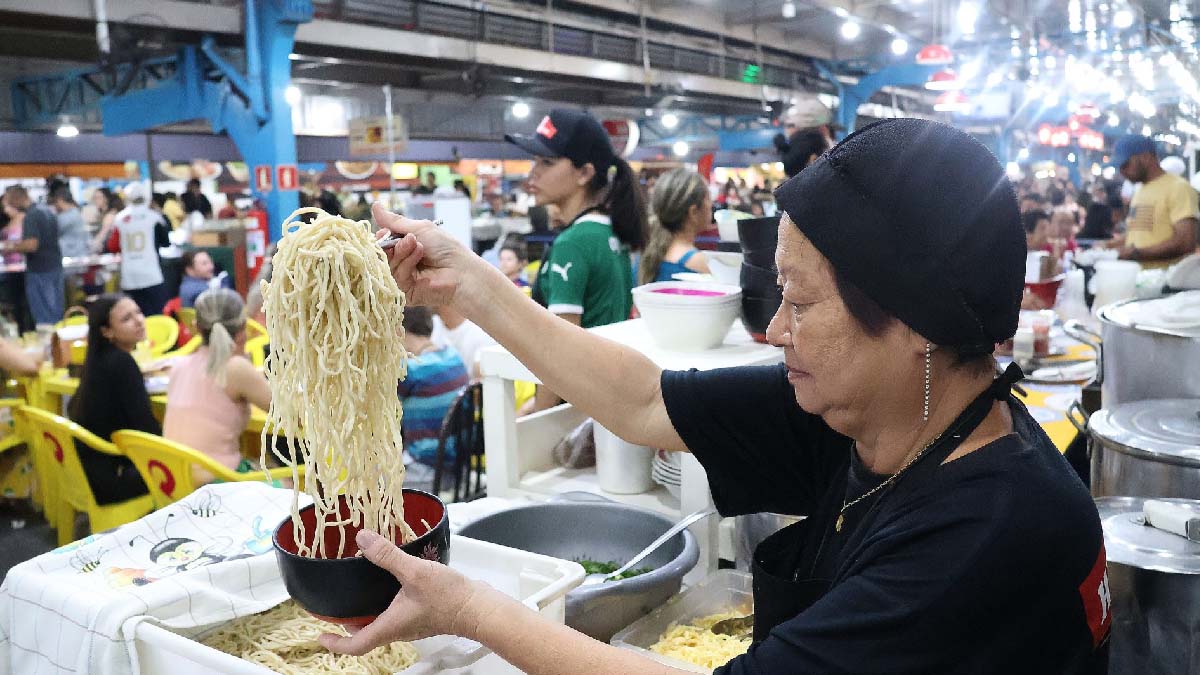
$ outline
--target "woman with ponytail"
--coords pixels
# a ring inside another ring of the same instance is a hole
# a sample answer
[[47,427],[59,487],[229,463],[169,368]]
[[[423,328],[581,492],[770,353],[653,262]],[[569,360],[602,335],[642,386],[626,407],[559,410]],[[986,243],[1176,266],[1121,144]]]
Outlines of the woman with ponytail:
[[659,281],[670,281],[674,274],[687,272],[710,273],[706,256],[695,247],[695,236],[710,227],[712,222],[712,202],[705,182],[699,174],[683,169],[675,169],[658,177],[651,202],[653,217],[651,221],[649,241],[642,255],[637,275],[639,285]]
[[[163,436],[204,453],[231,469],[241,472],[254,470],[254,464],[241,458],[240,439],[249,418],[251,403],[264,410],[269,409],[271,397],[267,380],[244,355],[246,317],[244,303],[238,294],[228,289],[216,289],[200,294],[195,303],[197,331],[205,344],[193,353],[178,360],[171,370]],[[208,473],[197,470],[195,479],[204,483],[213,479]]]
[[[609,137],[598,121],[583,111],[558,109],[545,116],[532,135],[507,135],[505,139],[535,156],[526,188],[540,206],[556,206],[567,224],[543,257],[531,294],[535,300],[566,321],[587,328],[628,320],[632,307],[632,276],[631,253],[643,249],[646,230],[646,212],[639,183],[630,166],[614,152]],[[540,387],[533,406],[523,412],[546,409],[560,402],[558,397]]]

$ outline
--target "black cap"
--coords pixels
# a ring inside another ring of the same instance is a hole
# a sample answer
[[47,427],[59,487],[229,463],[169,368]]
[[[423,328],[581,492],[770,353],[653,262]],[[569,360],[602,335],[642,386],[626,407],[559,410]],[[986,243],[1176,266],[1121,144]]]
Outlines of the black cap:
[[853,133],[777,189],[775,195],[780,206],[841,275],[930,342],[972,354],[993,352],[994,344],[1010,338],[1016,331],[1024,283],[1025,238],[1015,193],[998,161],[985,146],[961,130],[937,122],[915,119],[891,119],[871,124]]
[[566,109],[555,109],[542,119],[534,134],[506,134],[505,140],[536,156],[569,158],[577,167],[590,162],[598,173],[605,173],[616,160],[609,135],[595,118],[582,111]]

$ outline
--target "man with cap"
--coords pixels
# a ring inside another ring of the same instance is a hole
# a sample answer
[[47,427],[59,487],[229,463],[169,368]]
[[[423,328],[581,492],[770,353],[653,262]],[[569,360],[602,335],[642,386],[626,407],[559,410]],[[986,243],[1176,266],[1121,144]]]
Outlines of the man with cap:
[[[394,276],[411,303],[453,304],[586,415],[628,442],[692,453],[706,469],[714,501],[723,516],[767,511],[808,516],[762,542],[753,556],[754,644],[716,671],[720,674],[847,672],[1101,673],[1111,618],[1101,526],[1091,495],[1010,388],[1022,375],[1015,366],[997,376],[993,348],[1016,331],[1023,284],[1025,248],[1017,201],[1002,168],[985,146],[958,129],[926,120],[894,119],[867,126],[847,138],[775,192],[782,213],[775,259],[784,300],[766,335],[783,353],[782,365],[665,372],[637,351],[605,340],[539,311],[495,271],[433,225],[375,211],[380,225],[405,236],[389,256]],[[452,632],[481,642],[527,673],[681,673],[552,623],[513,600],[446,567],[408,556],[379,536],[358,535],[366,557],[396,575],[405,587],[389,610],[353,637],[322,636],[322,644],[338,652],[358,653],[391,640]]]
[[1164,267],[1194,252],[1197,246],[1198,206],[1197,192],[1183,178],[1166,172],[1161,168],[1154,143],[1149,137],[1128,134],[1117,141],[1113,154],[1113,163],[1125,178],[1140,185],[1131,198],[1124,239],[1115,239],[1113,245],[1121,247],[1121,258],[1138,261],[1145,267]]
[[25,292],[31,316],[36,324],[53,324],[62,319],[64,300],[64,283],[58,221],[55,214],[49,207],[39,204],[34,204],[27,191],[22,186],[10,186],[5,190],[3,198],[4,206],[24,216],[21,240],[0,242],[0,251],[16,251],[25,254]]
[[784,132],[775,136],[774,143],[780,154],[786,175],[792,178],[812,162],[833,144],[831,126],[832,115],[829,109],[814,97],[802,99],[788,109],[782,117]]
[[149,316],[162,313],[168,299],[158,249],[170,245],[169,228],[163,215],[147,205],[147,189],[141,182],[128,184],[124,191],[128,206],[116,215],[114,222],[115,227],[107,246],[109,252],[121,252],[120,283],[121,289],[135,301],[144,315]]

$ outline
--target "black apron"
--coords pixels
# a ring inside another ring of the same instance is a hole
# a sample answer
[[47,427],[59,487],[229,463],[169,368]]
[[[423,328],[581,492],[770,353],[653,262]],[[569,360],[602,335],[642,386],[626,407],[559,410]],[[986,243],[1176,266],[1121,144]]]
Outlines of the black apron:
[[[774,627],[797,616],[825,595],[833,585],[833,580],[813,577],[826,541],[832,537],[848,537],[841,551],[853,551],[869,531],[878,511],[878,507],[902,480],[926,477],[937,469],[984,420],[996,400],[1007,400],[1012,386],[1023,377],[1019,367],[1012,365],[983,392],[947,427],[947,431],[893,483],[882,491],[857,526],[845,534],[835,533],[834,525],[844,502],[849,465],[840,471],[815,511],[802,521],[782,529],[761,542],[755,550],[751,566],[754,603],[754,642],[763,641]],[[804,549],[815,541],[817,545],[816,553],[809,557]]]

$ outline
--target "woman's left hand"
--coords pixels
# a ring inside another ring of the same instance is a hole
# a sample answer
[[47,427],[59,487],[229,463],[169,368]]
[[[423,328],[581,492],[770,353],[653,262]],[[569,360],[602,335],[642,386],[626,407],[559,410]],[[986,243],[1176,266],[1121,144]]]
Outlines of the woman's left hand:
[[401,582],[402,587],[386,611],[369,624],[348,637],[324,633],[319,640],[323,647],[337,653],[362,655],[380,646],[399,640],[415,640],[435,635],[452,634],[472,638],[482,616],[491,611],[505,597],[482,583],[474,582],[445,565],[408,555],[379,535],[369,531],[360,531],[356,540],[365,557],[376,565],[389,571]]

